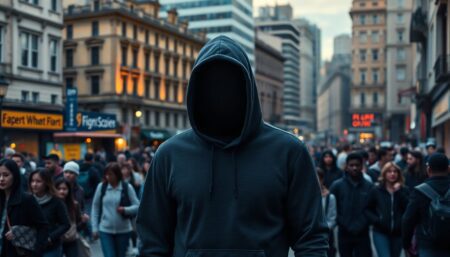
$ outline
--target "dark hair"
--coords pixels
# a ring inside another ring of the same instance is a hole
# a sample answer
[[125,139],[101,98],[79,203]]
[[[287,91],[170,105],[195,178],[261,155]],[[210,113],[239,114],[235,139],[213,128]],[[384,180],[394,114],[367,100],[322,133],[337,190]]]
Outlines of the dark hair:
[[421,175],[426,176],[426,169],[423,156],[421,152],[420,151],[412,150],[414,151],[410,151],[409,154],[414,157],[417,161],[418,162],[413,169],[410,167],[408,167],[408,171]]
[[140,169],[139,165],[136,159],[137,158],[131,157],[127,160],[131,161],[132,171],[138,172]]
[[388,149],[383,147],[381,148],[377,151],[377,156],[378,160],[382,160],[380,159],[388,154]]
[[123,178],[120,165],[116,162],[112,162],[106,165],[108,166],[105,167],[104,174],[105,178],[104,179],[106,182],[106,174],[109,172],[111,172],[117,177],[118,181],[122,181],[123,179]]
[[370,147],[368,151],[369,153],[373,153],[377,154],[377,149],[374,147]]
[[23,163],[25,160],[25,159],[24,155],[23,155],[19,153],[16,153],[12,155],[11,158],[12,159],[14,157],[19,157]]
[[407,147],[401,147],[400,149],[400,153],[402,156],[408,154],[409,150]]
[[63,201],[66,205],[71,221],[75,221],[76,213],[76,201],[74,200],[73,189],[71,183],[66,179],[62,177],[55,181],[55,188],[58,189],[58,188],[61,184],[65,184],[66,185],[68,189],[68,193],[64,200]]
[[324,160],[325,156],[330,155],[332,159],[332,166],[334,170],[337,166],[336,164],[337,160],[336,156],[334,154],[331,150],[325,150],[324,152],[323,150],[321,157],[320,156],[319,167],[323,170],[325,170],[326,166]]
[[48,169],[44,168],[38,168],[38,169],[30,173],[28,184],[30,192],[32,192],[31,187],[32,180],[33,176],[37,174],[38,175],[43,179],[45,187],[45,193],[49,194],[53,196],[56,196],[56,190],[54,186],[51,172]]
[[90,162],[94,160],[94,155],[91,153],[86,153],[84,157],[84,160]]
[[360,150],[359,152],[360,154],[363,158],[364,159],[368,159],[369,157],[368,152],[364,150]]
[[441,153],[445,155],[446,152],[444,147],[441,147],[437,148],[436,152],[439,153]]
[[347,156],[346,161],[347,165],[351,160],[356,160],[360,161],[361,165],[363,162],[363,158],[360,153],[356,152],[353,152],[351,153]]
[[[11,187],[11,194],[15,193],[16,191],[21,189],[21,177],[20,170],[17,164],[13,160],[9,159],[3,159],[1,160],[0,161],[0,166],[3,166],[10,171],[13,177],[13,183]],[[1,194],[4,194],[4,192],[0,190]]]
[[342,148],[343,151],[349,151],[351,147],[350,146],[349,144],[344,144]]

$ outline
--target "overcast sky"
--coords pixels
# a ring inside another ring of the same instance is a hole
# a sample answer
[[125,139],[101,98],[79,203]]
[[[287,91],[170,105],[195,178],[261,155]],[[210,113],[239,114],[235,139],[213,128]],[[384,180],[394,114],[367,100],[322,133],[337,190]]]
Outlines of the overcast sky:
[[282,4],[290,3],[294,10],[294,18],[298,17],[305,18],[319,26],[322,33],[322,60],[331,59],[333,48],[333,38],[337,35],[345,33],[350,34],[351,32],[351,21],[348,13],[351,7],[352,0],[253,0],[254,10],[254,15],[258,16],[258,7],[266,5],[274,5],[275,3]]

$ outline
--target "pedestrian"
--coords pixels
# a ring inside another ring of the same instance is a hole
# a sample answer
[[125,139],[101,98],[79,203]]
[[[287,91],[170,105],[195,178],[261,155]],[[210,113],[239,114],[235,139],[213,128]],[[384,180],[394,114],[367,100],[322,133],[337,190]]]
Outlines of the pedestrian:
[[35,199],[30,195],[25,193],[21,185],[21,181],[22,177],[20,173],[19,168],[15,162],[7,159],[0,160],[0,217],[0,233],[1,237],[0,242],[0,257],[19,257],[19,253],[11,241],[17,239],[11,231],[11,227],[18,226],[26,226],[35,229],[36,233],[36,242],[34,246],[34,251],[27,252],[32,256],[40,257],[47,242],[46,240],[48,236],[47,231],[48,223],[40,207]]
[[426,150],[427,154],[424,158],[424,163],[427,163],[428,159],[432,154],[436,152],[437,145],[436,144],[434,141],[428,141],[426,144]]
[[324,174],[323,180],[323,184],[326,188],[330,188],[333,182],[337,180],[343,176],[343,171],[338,168],[337,165],[337,159],[336,157],[331,150],[324,150],[320,158],[319,166],[323,172]]
[[376,163],[378,159],[377,150],[375,147],[370,147],[368,151],[368,154],[367,167],[369,167]]
[[344,144],[342,148],[342,151],[338,154],[337,161],[337,166],[342,170],[344,170],[346,165],[346,159],[351,150],[351,146],[348,144]]
[[61,237],[70,229],[70,223],[67,209],[63,202],[58,197],[52,179],[52,173],[46,169],[40,168],[30,174],[29,187],[30,191],[40,206],[49,224],[47,243],[43,253],[43,257],[62,257],[62,244]]
[[449,242],[450,234],[450,205],[450,177],[448,174],[448,158],[444,155],[440,153],[434,153],[428,158],[427,171],[429,177],[426,181],[413,189],[411,193],[410,200],[403,218],[402,228],[403,236],[403,245],[405,249],[410,249],[411,245],[411,240],[414,233],[417,239],[417,245],[420,257],[446,257],[450,256],[450,246]]
[[54,181],[59,178],[63,177],[63,170],[61,166],[60,165],[60,159],[58,155],[56,154],[49,154],[49,155],[43,158],[43,159],[45,162],[45,168],[49,171],[52,176],[52,180]]
[[386,163],[393,160],[390,152],[388,149],[384,148],[380,148],[377,152],[377,158],[378,160],[373,165],[368,168],[370,169],[366,172],[371,178],[371,179],[374,183],[377,182],[379,177],[380,177],[381,171]]
[[371,257],[372,255],[369,233],[369,222],[364,213],[369,193],[373,186],[370,182],[363,178],[362,170],[363,166],[363,159],[361,155],[357,153],[350,153],[347,157],[344,177],[334,182],[329,191],[336,197],[337,207],[338,241],[338,246],[340,257]]
[[286,256],[290,246],[297,256],[326,256],[328,229],[324,218],[319,185],[312,160],[305,145],[297,137],[269,125],[263,122],[255,80],[250,62],[241,46],[226,36],[218,36],[207,43],[200,52],[193,69],[187,92],[187,105],[188,115],[192,128],[171,138],[160,145],[153,159],[143,194],[137,222],[138,233],[141,240],[140,256],[265,256],[269,257]]
[[19,168],[20,173],[22,177],[21,179],[21,183],[24,191],[27,191],[28,185],[28,181],[29,171],[28,173],[24,166],[25,164],[25,158],[22,154],[18,153],[14,153],[11,157],[11,161],[12,159],[16,163]]
[[55,187],[57,191],[57,196],[64,202],[68,212],[70,224],[70,228],[62,237],[62,242],[63,254],[67,257],[78,257],[78,248],[77,241],[79,236],[78,231],[80,230],[87,220],[83,219],[81,211],[80,206],[76,200],[74,200],[72,185],[68,180],[64,178],[59,178],[55,183]]
[[140,193],[139,195],[141,184],[142,184],[142,180],[139,174],[133,171],[133,170],[132,166],[128,163],[123,163],[125,164],[121,165],[121,169],[123,181],[124,181],[130,184],[134,189],[139,200],[140,197]]
[[409,149],[406,147],[401,147],[400,150],[400,160],[397,161],[396,164],[398,166],[401,168],[402,172],[406,170],[408,165],[407,161],[407,157],[409,152]]
[[96,239],[100,238],[100,240],[104,257],[124,257],[129,246],[130,234],[133,230],[131,220],[137,212],[139,204],[136,194],[133,188],[130,184],[123,181],[120,165],[114,162],[108,164],[105,168],[104,174],[105,178],[103,182],[99,184],[95,192],[92,209],[92,218],[93,238]]
[[80,169],[78,164],[77,163],[73,161],[69,161],[63,166],[64,177],[71,185],[71,194],[76,202],[77,202],[79,206],[81,211],[84,213],[85,202],[84,195],[84,189],[79,185],[78,181],[78,177],[80,173]]
[[421,152],[417,151],[410,151],[407,156],[407,160],[408,166],[405,175],[405,184],[410,190],[414,189],[414,187],[424,182],[427,177],[426,169],[425,164],[423,160],[423,156]]
[[408,203],[408,191],[404,186],[404,180],[401,169],[394,162],[390,161],[385,164],[378,179],[379,184],[370,191],[368,203],[365,214],[373,228],[373,240],[378,256],[383,257],[399,257],[402,249],[401,232],[401,220]]
[[325,217],[328,225],[329,231],[329,247],[327,255],[329,257],[334,257],[336,254],[336,250],[334,236],[334,230],[336,226],[336,215],[337,217],[336,208],[336,199],[334,195],[329,192],[328,188],[324,185],[325,172],[320,168],[316,168],[317,173],[321,187],[322,203],[324,210]]

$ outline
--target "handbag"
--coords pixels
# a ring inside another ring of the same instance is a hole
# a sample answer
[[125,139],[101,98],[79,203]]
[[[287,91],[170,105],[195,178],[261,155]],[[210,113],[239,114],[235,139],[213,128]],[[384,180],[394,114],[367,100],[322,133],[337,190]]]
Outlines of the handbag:
[[65,242],[71,242],[75,241],[78,237],[78,233],[76,224],[75,222],[71,222],[71,225],[69,229],[62,237],[62,241]]
[[91,257],[91,251],[89,243],[83,237],[79,236],[76,241],[77,241],[78,257]]
[[7,224],[9,229],[12,233],[14,237],[12,241],[11,239],[11,244],[15,247],[18,254],[22,256],[26,255],[35,250],[35,247],[37,239],[37,230],[28,226],[20,225],[11,226],[10,221],[8,215],[7,218]]

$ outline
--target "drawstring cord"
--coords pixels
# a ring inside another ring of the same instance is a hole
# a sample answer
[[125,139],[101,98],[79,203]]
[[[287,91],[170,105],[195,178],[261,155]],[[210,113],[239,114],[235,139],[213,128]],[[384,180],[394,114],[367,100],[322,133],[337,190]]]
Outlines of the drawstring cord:
[[214,160],[215,148],[213,144],[211,148],[211,156],[210,161],[211,159],[210,166],[210,183],[209,188],[210,200],[212,199],[214,183]]
[[232,156],[233,161],[234,177],[234,195],[235,199],[238,199],[239,194],[238,185],[238,179],[237,166],[236,157],[236,153],[233,149]]

